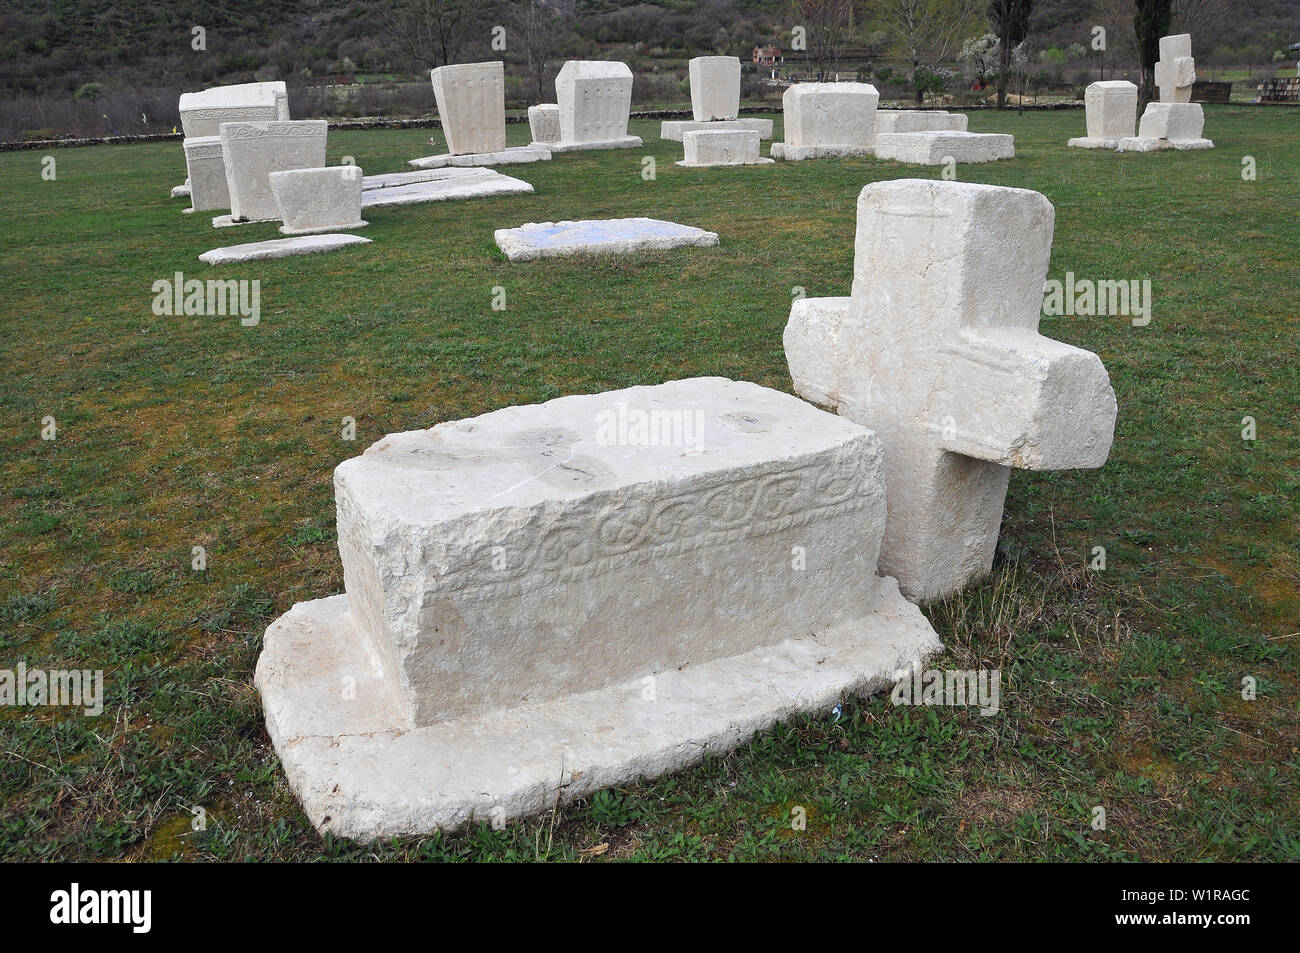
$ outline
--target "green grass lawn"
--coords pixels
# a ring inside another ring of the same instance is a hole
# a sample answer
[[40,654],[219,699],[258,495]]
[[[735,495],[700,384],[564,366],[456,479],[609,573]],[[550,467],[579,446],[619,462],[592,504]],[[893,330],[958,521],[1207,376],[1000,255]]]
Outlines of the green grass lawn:
[[[829,160],[730,170],[679,169],[680,144],[658,140],[657,123],[633,122],[646,149],[575,154],[503,170],[535,184],[535,195],[373,210],[365,248],[238,267],[207,268],[196,257],[213,246],[277,237],[273,224],[218,231],[167,194],[185,175],[179,143],[56,150],[57,180],[44,182],[38,152],[0,154],[5,207],[0,522],[0,668],[104,668],[107,708],[98,719],[46,706],[0,708],[0,858],[457,859],[1300,860],[1300,586],[1297,267],[1300,227],[1300,110],[1206,106],[1213,151],[1133,155],[1066,149],[1065,139],[1083,133],[1083,112],[974,114],[971,130],[1015,133],[1016,160],[958,169],[959,179],[1040,190],[1058,213],[1050,276],[1152,280],[1154,320],[1140,329],[1122,317],[1044,317],[1043,333],[1101,354],[1121,408],[1110,462],[1100,471],[1013,474],[993,577],[925,610],[949,648],[934,667],[1002,669],[1002,714],[984,719],[973,709],[893,707],[886,696],[846,703],[841,720],[803,716],[678,775],[603,793],[522,823],[365,847],[317,836],[294,801],[267,738],[251,676],[266,625],[294,603],[342,591],[331,477],[334,466],[385,435],[520,404],[701,374],[791,389],[781,341],[794,285],[813,295],[849,294],[857,192],[869,181],[940,173],[876,160]],[[510,264],[494,249],[492,229],[534,220],[651,215],[719,231],[721,247],[632,258]],[[261,325],[243,328],[237,317],[154,317],[152,282],[185,276],[261,279]],[[370,173],[403,169],[405,159],[432,153],[426,130],[331,133],[329,162],[351,155]],[[207,571],[191,571],[191,547],[206,547]],[[1094,546],[1106,547],[1106,571],[1087,569]],[[791,830],[792,807],[807,809],[807,831]],[[341,440],[342,417],[356,418],[356,443]],[[1256,418],[1257,440],[1241,439],[1243,416]],[[642,180],[642,156],[656,157],[657,178]],[[1255,158],[1257,181],[1242,181],[1243,156]],[[507,310],[491,310],[494,286],[506,288]],[[57,439],[41,440],[43,417],[56,418]],[[1245,676],[1257,679],[1258,698],[1241,699]],[[1096,805],[1106,808],[1107,829],[1090,827]],[[195,807],[206,811],[206,831],[190,830]]]

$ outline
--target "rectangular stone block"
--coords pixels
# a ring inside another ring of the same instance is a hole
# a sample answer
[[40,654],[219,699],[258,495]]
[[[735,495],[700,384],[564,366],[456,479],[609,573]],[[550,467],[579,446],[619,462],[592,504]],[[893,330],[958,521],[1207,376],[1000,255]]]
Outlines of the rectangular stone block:
[[1117,140],[1134,135],[1137,118],[1137,103],[1138,91],[1135,84],[1125,81],[1104,81],[1090,84],[1085,93],[1085,100],[1087,135],[1088,139]]
[[876,108],[880,96],[873,85],[858,83],[802,83],[790,86],[783,96],[785,146],[807,147],[854,147],[870,149],[874,141]]
[[567,61],[555,80],[561,119],[561,143],[601,143],[620,140],[627,137],[633,79],[632,71],[625,63],[609,61]]
[[688,71],[693,117],[697,121],[706,121],[737,119],[739,110],[741,77],[741,66],[739,58],[732,56],[705,56],[692,58],[689,62]]
[[559,141],[561,135],[560,110],[558,104],[538,104],[529,107],[528,114],[531,135],[533,142],[554,142]]
[[187,137],[183,142],[186,161],[192,210],[199,211],[230,209],[230,200],[220,136]]
[[875,117],[875,134],[938,131],[968,131],[968,117],[962,113],[953,113],[937,110],[878,110]]
[[903,133],[882,134],[876,137],[874,151],[878,158],[923,165],[942,165],[951,159],[958,163],[979,163],[1014,158],[1014,137],[1009,134],[984,134],[950,131],[944,132]]
[[1204,126],[1204,116],[1202,106],[1198,103],[1181,103],[1153,102],[1148,104],[1141,120],[1138,138],[1143,139],[1163,139],[1174,143],[1201,140]]
[[439,67],[430,72],[439,116],[450,154],[457,155],[500,152],[505,149],[504,65],[501,60]]
[[739,129],[735,130],[704,130],[685,132],[683,136],[684,159],[677,163],[684,166],[714,166],[767,164],[773,161],[760,156],[760,138],[757,131]]
[[319,168],[325,165],[326,140],[328,125],[323,119],[302,121],[250,122],[223,123],[220,128],[224,162],[230,196],[231,219],[236,222],[278,220],[280,213],[268,178],[272,172],[306,168]]
[[279,231],[288,236],[359,228],[367,224],[361,217],[363,182],[363,173],[360,167],[351,165],[272,172],[268,178],[283,224]]
[[[387,437],[335,470],[339,544],[351,617],[413,726],[575,695],[740,653],[870,615],[874,572],[886,516],[880,447],[873,433],[784,394],[750,384],[705,378],[550,401]],[[797,546],[807,554],[804,571],[790,568]]]
[[224,122],[259,121],[285,121],[289,119],[287,92],[284,82],[241,84],[215,87],[198,92],[182,94],[179,101],[179,109],[184,137],[191,138],[218,136],[220,124]]

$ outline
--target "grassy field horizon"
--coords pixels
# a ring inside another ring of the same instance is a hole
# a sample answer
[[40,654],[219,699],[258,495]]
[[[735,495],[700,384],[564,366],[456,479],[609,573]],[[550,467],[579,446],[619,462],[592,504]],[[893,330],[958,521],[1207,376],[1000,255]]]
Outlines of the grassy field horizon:
[[[932,667],[1002,671],[1002,712],[893,706],[887,695],[847,701],[840,717],[800,716],[683,772],[606,792],[517,823],[364,846],[317,835],[297,805],[267,738],[252,675],[266,626],[294,603],[343,591],[334,524],[333,467],[388,434],[556,397],[711,374],[792,391],[781,340],[796,285],[812,297],[849,294],[857,193],[872,180],[939,177],[942,170],[861,158],[730,169],[680,169],[681,144],[658,139],[658,122],[632,121],[645,148],[573,154],[501,171],[534,184],[534,195],[369,210],[366,246],[326,255],[208,268],[197,255],[217,246],[279,237],[274,223],[219,230],[167,193],[186,176],[177,142],[52,150],[54,180],[40,151],[0,154],[0,181],[9,195],[0,260],[5,286],[0,488],[0,667],[104,669],[106,706],[99,718],[50,707],[0,706],[0,857],[9,860],[1147,860],[1300,860],[1300,432],[1296,251],[1300,246],[1300,110],[1206,105],[1208,151],[1126,154],[1066,148],[1083,131],[1083,111],[971,113],[970,130],[1015,133],[1016,159],[957,169],[957,179],[1039,190],[1057,209],[1050,279],[1151,280],[1152,323],[1137,328],[1125,317],[1043,317],[1041,333],[1100,354],[1120,405],[1113,450],[1102,470],[1012,474],[993,575],[924,608],[947,648]],[[632,257],[509,263],[493,245],[492,230],[528,222],[643,215],[717,230],[720,247]],[[261,323],[245,328],[237,316],[155,316],[153,284],[183,277],[260,280]],[[331,131],[328,163],[352,157],[368,174],[404,170],[407,159],[443,151],[437,130]],[[806,808],[807,830],[791,830],[793,807]],[[526,142],[527,126],[509,125],[510,145]],[[1105,571],[1088,568],[1097,546],[1106,549]],[[356,441],[342,440],[343,417],[355,419]],[[191,570],[195,546],[206,550],[206,570]],[[1105,807],[1106,830],[1093,830],[1094,807]]]

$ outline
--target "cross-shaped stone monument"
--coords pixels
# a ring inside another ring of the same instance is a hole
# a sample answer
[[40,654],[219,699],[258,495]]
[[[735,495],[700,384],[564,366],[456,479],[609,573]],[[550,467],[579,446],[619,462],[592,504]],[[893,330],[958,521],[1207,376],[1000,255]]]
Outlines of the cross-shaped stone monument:
[[1160,91],[1159,102],[1149,102],[1140,120],[1137,135],[1122,138],[1116,147],[1121,151],[1156,151],[1172,148],[1181,150],[1213,148],[1213,142],[1203,137],[1204,118],[1201,104],[1190,102],[1196,77],[1194,60],[1191,54],[1191,38],[1189,33],[1162,37],[1159,42],[1160,59],[1155,66],[1155,81]]
[[1154,66],[1155,82],[1160,91],[1160,101],[1170,103],[1189,103],[1195,81],[1195,62],[1192,54],[1190,33],[1161,37],[1159,41],[1160,60]]
[[1105,369],[1097,355],[1037,334],[1054,224],[1054,208],[1042,194],[1025,190],[948,181],[901,180],[869,184],[859,196],[852,297],[796,300],[783,339],[796,392],[876,431],[884,444],[888,513],[879,572],[896,577],[903,592],[916,600],[941,597],[991,569],[1011,467],[1039,470],[1100,467],[1109,455],[1117,404]]

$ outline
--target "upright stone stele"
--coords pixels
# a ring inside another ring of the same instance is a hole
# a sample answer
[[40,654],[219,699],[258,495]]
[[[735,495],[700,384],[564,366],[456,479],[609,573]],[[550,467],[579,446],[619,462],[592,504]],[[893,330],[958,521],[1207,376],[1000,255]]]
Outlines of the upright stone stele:
[[533,142],[540,143],[557,142],[561,139],[560,122],[560,112],[558,104],[548,104],[531,105],[528,110],[528,115],[531,137]]
[[904,594],[919,600],[944,596],[991,569],[1011,467],[1038,470],[1101,467],[1109,454],[1117,406],[1105,368],[1095,354],[1038,335],[1055,213],[1047,198],[1033,191],[948,181],[899,180],[869,184],[859,196],[852,297],[796,300],[783,339],[796,392],[874,430],[884,443],[889,516],[880,559],[881,573],[896,577]]
[[1085,137],[1071,138],[1066,145],[1073,147],[1088,148],[1115,149],[1123,139],[1134,136],[1137,118],[1138,87],[1129,81],[1100,81],[1088,85],[1085,94],[1086,125],[1087,133]]
[[222,123],[220,133],[225,169],[230,197],[230,216],[218,216],[213,223],[217,226],[280,219],[280,211],[271,188],[269,177],[272,172],[306,168],[319,168],[325,165],[326,141],[328,125],[323,119],[302,121],[246,122]]
[[305,235],[355,229],[368,225],[361,217],[364,171],[355,164],[320,168],[296,169],[269,173],[269,181],[283,224],[279,230],[286,235]]
[[741,77],[741,65],[738,56],[703,56],[692,58],[688,64],[688,73],[693,117],[696,122],[737,119],[739,112]]
[[506,148],[504,92],[504,65],[500,60],[438,67],[430,72],[439,118],[449,151],[453,155],[463,155],[500,152]]
[[191,211],[212,211],[230,209],[229,191],[225,169],[222,144],[219,136],[186,137],[183,142],[190,186]]
[[827,710],[846,693],[887,687],[940,646],[927,620],[874,570],[887,515],[880,442],[870,431],[775,390],[716,378],[699,378],[515,407],[386,438],[335,469],[338,535],[346,594],[296,605],[268,628],[255,676],[270,735],[290,783],[316,828],[365,841],[535,813],[605,787],[664,773],[735,745],[793,712]]
[[879,95],[874,85],[860,83],[802,83],[791,85],[783,94],[784,142],[772,144],[771,151],[772,157],[793,161],[821,157],[870,155],[874,144],[876,111]]
[[450,166],[473,167],[526,163],[550,159],[550,152],[530,146],[508,148],[506,144],[504,65],[500,60],[436,67],[430,74],[440,121],[448,149],[447,153],[410,160],[408,164],[418,170],[433,170]]
[[689,120],[666,120],[661,123],[661,138],[673,141],[683,141],[684,133],[692,131],[721,131],[744,130],[758,132],[760,139],[771,139],[773,124],[771,119],[755,117],[740,118],[741,66],[739,58],[731,56],[704,56],[691,59],[688,64],[688,75],[691,94],[693,119]]
[[630,148],[642,146],[642,139],[627,134],[634,74],[625,63],[612,61],[566,61],[555,81],[560,117],[560,139],[556,142],[535,142],[534,145],[556,152],[612,148]]

